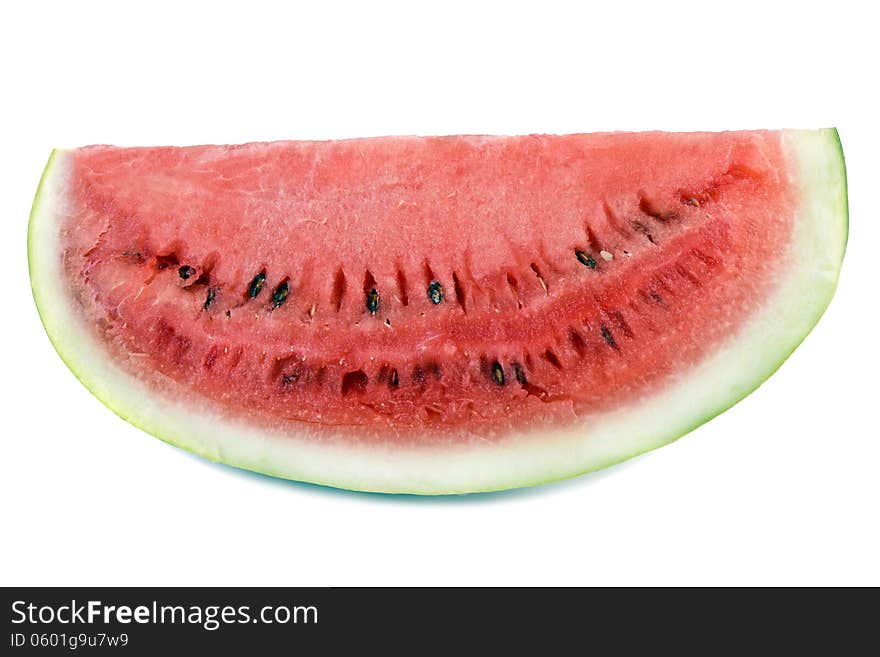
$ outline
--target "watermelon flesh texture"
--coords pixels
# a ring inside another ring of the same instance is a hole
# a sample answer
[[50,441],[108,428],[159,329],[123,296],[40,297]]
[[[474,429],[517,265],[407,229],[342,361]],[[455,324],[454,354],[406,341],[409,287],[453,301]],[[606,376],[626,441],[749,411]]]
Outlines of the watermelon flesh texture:
[[836,131],[628,133],[508,137],[404,137],[177,148],[91,147],[54,153],[35,202],[30,239],[32,281],[40,313],[60,354],[99,398],[140,427],[210,458],[275,475],[364,490],[423,493],[469,492],[526,485],[596,469],[669,441],[736,401],[766,378],[813,326],[833,294],[846,240],[845,177]]

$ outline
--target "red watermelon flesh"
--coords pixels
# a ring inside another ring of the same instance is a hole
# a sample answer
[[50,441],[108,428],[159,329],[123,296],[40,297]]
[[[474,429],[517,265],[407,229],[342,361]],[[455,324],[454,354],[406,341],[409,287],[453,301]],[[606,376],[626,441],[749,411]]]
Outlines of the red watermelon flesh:
[[[792,247],[807,205],[802,161],[796,133],[759,131],[718,133],[620,133],[572,135],[407,137],[174,148],[89,147],[57,154],[51,248],[67,309],[112,367],[136,386],[157,415],[165,403],[175,404],[204,431],[235,426],[242,450],[268,440],[303,445],[303,461],[315,447],[395,457],[395,450],[429,460],[439,453],[510,448],[511,441],[541,446],[543,436],[578,428],[662,394],[740,336],[752,318],[767,311],[807,252]],[[394,483],[361,485],[277,469],[263,453],[258,466],[219,454],[208,435],[198,443],[209,456],[277,474],[375,490],[454,492],[464,488],[431,479],[432,490]]]

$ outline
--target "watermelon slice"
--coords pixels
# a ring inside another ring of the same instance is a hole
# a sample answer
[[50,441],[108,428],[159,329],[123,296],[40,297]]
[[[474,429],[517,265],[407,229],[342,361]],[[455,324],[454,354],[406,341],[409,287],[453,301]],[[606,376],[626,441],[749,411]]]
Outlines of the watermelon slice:
[[495,490],[536,484],[602,468],[672,441],[742,399],[776,369],[815,325],[834,293],[847,239],[847,202],[844,162],[836,130],[705,133],[623,133],[571,135],[407,137],[174,148],[91,147],[53,152],[44,173],[29,222],[29,260],[34,296],[49,337],[70,369],[107,406],[143,430],[210,459],[272,475],[357,490],[433,494]]

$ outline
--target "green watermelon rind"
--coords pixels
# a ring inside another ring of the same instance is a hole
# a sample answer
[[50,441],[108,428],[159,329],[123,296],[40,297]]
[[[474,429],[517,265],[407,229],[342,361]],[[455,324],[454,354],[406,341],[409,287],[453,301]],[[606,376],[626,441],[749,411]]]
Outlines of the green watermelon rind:
[[802,199],[802,214],[797,218],[785,276],[771,297],[731,341],[662,391],[625,408],[588,418],[582,423],[566,429],[518,435],[490,447],[478,440],[451,448],[402,448],[389,445],[358,446],[343,440],[329,443],[298,436],[279,435],[229,419],[206,400],[165,398],[154,393],[107,358],[66,295],[57,248],[57,216],[63,209],[66,151],[53,151],[45,168],[33,203],[28,232],[28,259],[34,300],[51,343],[72,372],[100,401],[126,421],[164,441],[215,461],[277,477],[354,490],[426,495],[486,492],[548,483],[608,467],[671,442],[697,428],[750,394],[775,372],[812,330],[829,304],[836,288],[848,237],[848,210],[845,160],[836,128],[816,131],[785,131],[782,137]]

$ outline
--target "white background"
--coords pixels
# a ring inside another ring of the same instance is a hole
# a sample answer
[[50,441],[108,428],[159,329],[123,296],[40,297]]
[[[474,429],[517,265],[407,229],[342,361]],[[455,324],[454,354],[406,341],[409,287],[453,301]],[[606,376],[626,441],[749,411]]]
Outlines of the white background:
[[[534,4],[457,2],[339,5],[323,2],[301,9],[248,1],[233,9],[220,3],[4,3],[0,20],[0,138],[2,310],[2,455],[0,459],[0,583],[7,585],[678,584],[880,584],[880,433],[877,422],[880,239],[876,20],[852,3],[695,2]],[[101,143],[144,145],[395,134],[562,132],[654,128],[675,130],[839,126],[850,174],[851,234],[838,294],[817,328],[780,371],[747,400],[669,447],[601,473],[530,490],[453,499],[417,499],[347,493],[256,476],[200,460],[144,434],[105,409],[64,367],[43,331],[29,291],[25,232],[33,194],[51,147]]]

